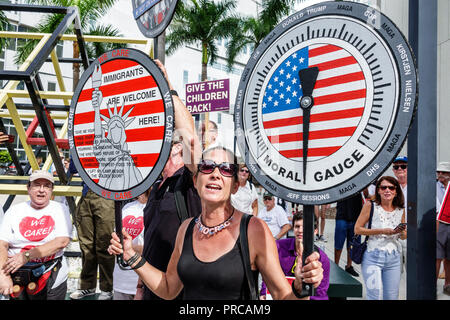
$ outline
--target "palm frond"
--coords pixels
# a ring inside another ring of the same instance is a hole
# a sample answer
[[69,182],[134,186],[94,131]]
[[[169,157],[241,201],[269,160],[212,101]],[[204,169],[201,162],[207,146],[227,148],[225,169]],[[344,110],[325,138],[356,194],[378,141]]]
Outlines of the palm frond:
[[[8,20],[4,12],[2,11],[0,11],[0,31],[5,31],[7,30]],[[9,42],[7,38],[0,38],[0,55],[4,49],[8,47]]]
[[[95,42],[86,42],[87,51],[89,58],[96,58],[108,51],[115,49],[126,47],[128,45],[117,43]],[[121,37],[122,35],[119,30],[115,28],[111,25],[95,25],[91,24],[88,30],[84,33],[87,35],[104,36],[109,37]]]
[[202,51],[202,64],[215,62],[218,56],[218,49],[216,41],[226,38],[231,38],[233,34],[239,25],[239,19],[233,13],[236,6],[236,0],[222,0],[218,1],[208,0],[190,0],[190,2],[179,3],[176,9],[166,40],[168,47],[166,52],[169,56],[182,46],[197,43],[201,43]]

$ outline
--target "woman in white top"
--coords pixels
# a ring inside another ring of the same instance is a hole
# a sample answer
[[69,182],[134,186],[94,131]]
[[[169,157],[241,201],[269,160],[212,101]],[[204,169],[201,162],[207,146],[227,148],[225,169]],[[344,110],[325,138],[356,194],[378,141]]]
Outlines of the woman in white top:
[[367,201],[364,205],[359,217],[355,224],[355,234],[369,236],[367,247],[361,266],[366,289],[366,298],[369,300],[394,300],[398,299],[398,295],[401,275],[401,253],[399,249],[400,244],[398,239],[406,239],[406,225],[398,226],[405,221],[404,198],[400,185],[394,177],[388,176],[383,176],[377,181],[374,202],[374,206],[371,229],[366,228],[369,220],[372,203],[372,201]]
[[[144,231],[143,210],[147,203],[148,197],[150,190],[148,190],[126,205],[122,209],[122,226],[132,238],[132,245],[134,250],[140,253],[142,252],[144,241]],[[114,293],[113,300],[134,300],[135,298],[138,280],[138,276],[132,269],[126,270],[121,269],[116,260],[116,262],[113,274],[113,287]]]

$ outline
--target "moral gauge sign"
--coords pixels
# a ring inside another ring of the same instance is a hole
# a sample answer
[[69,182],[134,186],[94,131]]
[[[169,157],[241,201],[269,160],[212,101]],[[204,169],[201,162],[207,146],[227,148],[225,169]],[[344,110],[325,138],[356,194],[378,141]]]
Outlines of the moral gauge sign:
[[140,30],[145,37],[152,38],[158,37],[167,27],[170,23],[172,19],[178,0],[131,0],[133,7],[133,15]]
[[400,150],[405,140],[416,109],[417,95],[417,81],[415,59],[405,38],[391,20],[375,9],[358,3],[348,2],[323,2],[293,14],[278,25],[252,54],[241,78],[237,94],[235,119],[237,127],[237,139],[239,147],[252,174],[263,186],[274,194],[288,201],[310,205],[328,203],[343,199],[363,189],[386,169]]
[[174,116],[173,104],[168,85],[162,73],[149,57],[137,50],[129,49],[118,49],[106,53],[96,59],[83,74],[74,93],[69,113],[69,136],[70,154],[81,177],[90,189],[106,199],[119,200],[131,199],[146,191],[160,175],[170,153]]

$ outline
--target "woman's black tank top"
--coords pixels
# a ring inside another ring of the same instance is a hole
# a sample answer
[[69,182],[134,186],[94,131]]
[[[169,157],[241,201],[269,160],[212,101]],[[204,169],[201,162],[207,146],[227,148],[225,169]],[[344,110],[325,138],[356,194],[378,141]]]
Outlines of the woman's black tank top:
[[178,275],[184,286],[184,294],[183,299],[188,300],[239,300],[244,299],[246,284],[244,283],[245,277],[245,273],[240,251],[239,240],[239,236],[233,248],[213,262],[201,262],[195,255],[193,249],[193,241],[192,237],[196,219],[192,219],[186,231],[182,252],[177,267]]

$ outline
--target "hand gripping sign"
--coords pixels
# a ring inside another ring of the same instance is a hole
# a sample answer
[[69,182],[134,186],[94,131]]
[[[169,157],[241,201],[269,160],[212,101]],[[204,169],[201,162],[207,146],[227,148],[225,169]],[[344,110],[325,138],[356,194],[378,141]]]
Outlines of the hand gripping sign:
[[104,198],[118,201],[133,199],[148,189],[159,176],[168,158],[171,145],[174,113],[173,104],[168,85],[162,73],[149,57],[137,50],[129,49],[119,49],[105,53],[92,63],[82,76],[74,93],[69,116],[69,136],[70,154],[81,177],[90,189]]

